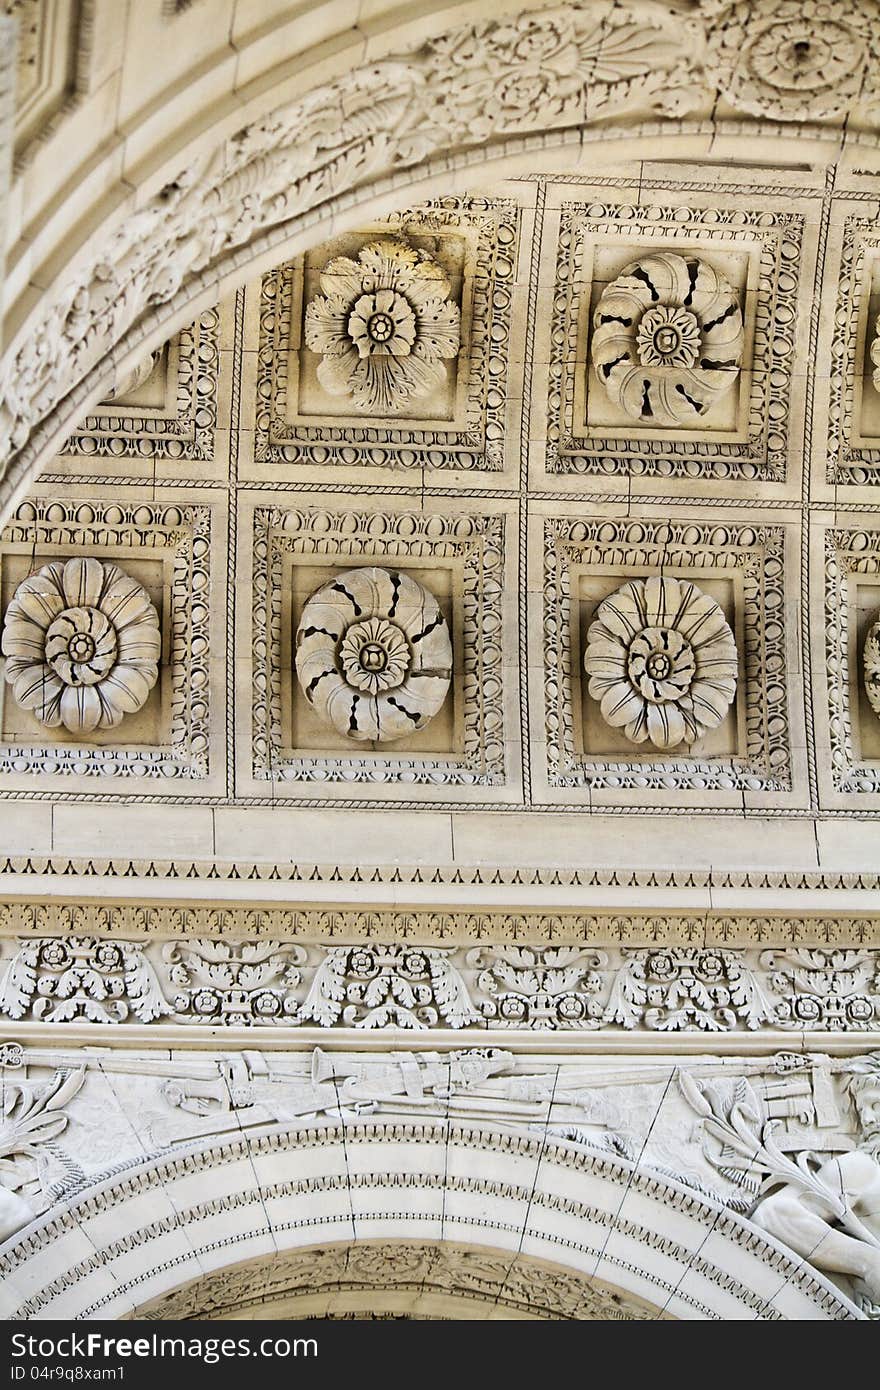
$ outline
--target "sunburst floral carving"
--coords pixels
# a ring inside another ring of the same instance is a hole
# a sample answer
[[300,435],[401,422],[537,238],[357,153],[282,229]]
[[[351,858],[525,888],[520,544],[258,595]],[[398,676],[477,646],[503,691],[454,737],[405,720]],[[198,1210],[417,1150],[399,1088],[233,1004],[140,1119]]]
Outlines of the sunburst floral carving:
[[734,637],[718,603],[692,583],[664,577],[630,580],[600,604],[588,632],[585,666],[590,694],[601,703],[602,716],[611,727],[620,727],[631,742],[650,741],[656,748],[667,749],[695,742],[702,734],[720,723],[735,695],[737,655]]
[[348,396],[357,412],[391,416],[413,399],[428,396],[446,381],[444,361],[456,357],[460,341],[460,310],[449,299],[451,285],[443,269],[427,254],[398,239],[385,239],[363,246],[356,261],[343,255],[330,261],[319,278],[323,294],[310,301],[305,314],[305,345],[323,357],[316,372],[320,383],[331,396]]
[[424,726],[440,710],[449,689],[452,667],[452,647],[448,627],[436,599],[412,576],[379,568],[349,570],[317,591],[304,606],[297,633],[296,669],[301,689],[320,717],[340,734],[353,740],[383,742],[398,739]]
[[158,677],[161,643],[158,614],[144,588],[115,565],[90,558],[48,564],[20,584],[6,612],[1,649],[6,658],[5,674],[17,703],[50,728],[63,726],[73,734],[118,726],[125,715],[141,709]]
[[721,273],[702,259],[657,251],[629,264],[603,292],[595,310],[591,352],[595,370],[610,399],[629,416],[645,425],[692,426],[734,385],[740,369],[744,343],[743,320],[736,292]]

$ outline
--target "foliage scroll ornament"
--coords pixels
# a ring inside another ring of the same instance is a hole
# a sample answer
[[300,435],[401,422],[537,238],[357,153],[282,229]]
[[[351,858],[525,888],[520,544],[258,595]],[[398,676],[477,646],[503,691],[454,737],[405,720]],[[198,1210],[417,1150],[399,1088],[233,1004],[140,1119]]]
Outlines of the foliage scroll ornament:
[[444,360],[456,357],[460,340],[460,310],[449,299],[451,284],[442,268],[426,252],[418,251],[401,239],[384,239],[361,248],[357,262],[343,255],[328,262],[319,278],[323,294],[312,299],[305,312],[305,343],[322,358],[317,370],[318,381],[331,396],[348,396],[357,411],[384,416],[392,415],[414,398],[427,396],[446,381]]
[[658,250],[631,263],[604,290],[595,309],[591,353],[596,373],[610,399],[631,417],[644,425],[687,426],[700,419],[732,386],[738,378],[744,343],[743,320],[736,292],[723,275],[704,260]]
[[330,948],[315,976],[299,1014],[300,1022],[313,1022],[329,1028],[338,1022],[363,1030],[391,1026],[414,1029],[436,1026],[442,1021],[447,1027],[460,1028],[480,1021],[460,977],[449,959],[450,951],[439,948],[416,948],[398,945]]
[[385,742],[403,737],[426,725],[440,709],[448,692],[452,671],[452,647],[448,626],[436,600],[418,581],[404,573],[377,568],[362,568],[344,572],[313,594],[304,606],[297,632],[296,669],[302,691],[324,722],[345,737],[358,741]]
[[603,719],[612,727],[622,727],[627,738],[636,744],[647,740],[662,750],[692,743],[721,722],[735,694],[737,671],[736,644],[720,606],[693,583],[656,575],[646,580],[630,580],[600,604],[589,630],[584,661],[591,696],[600,701]]
[[161,643],[158,615],[145,589],[116,566],[93,558],[49,563],[20,584],[6,612],[2,638],[6,681],[11,685],[16,702],[48,727],[64,726],[70,733],[81,734],[117,726],[126,714],[136,712],[145,703],[158,677]]
[[80,1020],[97,1023],[121,1023],[133,1016],[139,1023],[150,1023],[172,1015],[173,1009],[163,996],[153,968],[137,944],[90,937],[68,936],[27,941],[12,961],[0,991],[0,1013],[14,1020],[29,1018],[45,1023],[63,1023]]
[[872,623],[866,636],[863,651],[863,659],[865,690],[872,709],[880,718],[880,614]]

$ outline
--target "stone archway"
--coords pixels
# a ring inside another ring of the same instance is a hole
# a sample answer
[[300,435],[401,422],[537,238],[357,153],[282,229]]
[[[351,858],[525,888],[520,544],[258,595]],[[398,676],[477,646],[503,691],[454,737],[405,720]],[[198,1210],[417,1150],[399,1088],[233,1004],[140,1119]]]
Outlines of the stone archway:
[[[2,371],[0,512],[7,514],[74,423],[136,360],[219,295],[350,220],[444,187],[514,172],[644,156],[834,162],[840,155],[843,129],[848,147],[874,149],[877,137],[862,116],[876,96],[867,84],[872,17],[849,2],[839,20],[818,20],[804,8],[787,20],[785,53],[822,44],[822,24],[835,24],[835,47],[846,39],[842,78],[827,77],[819,63],[805,84],[742,62],[766,29],[767,16],[751,5],[718,4],[704,16],[673,5],[582,0],[550,10],[531,4],[504,18],[452,24],[447,10],[422,17],[418,31],[384,22],[366,43],[357,28],[330,35],[298,59],[294,102],[289,71],[260,80],[257,93],[242,92],[233,106],[249,114],[237,129],[227,101],[213,128],[204,113],[193,113],[199,136],[173,155],[157,144],[139,166],[151,171],[101,186],[92,206],[60,204],[40,239],[42,258],[10,311],[11,332]],[[149,120],[144,131],[126,131],[127,140],[149,140]],[[337,40],[328,63],[328,40]]]
[[[475,1292],[496,1302],[526,1279],[534,1261],[544,1271],[544,1295],[520,1296],[520,1306],[538,1306],[538,1316],[577,1317],[600,1308],[654,1309],[653,1314],[693,1320],[851,1319],[859,1313],[828,1281],[752,1225],[708,1197],[599,1151],[509,1128],[422,1122],[360,1124],[302,1130],[275,1125],[226,1141],[181,1147],[91,1186],[8,1242],[1,1257],[4,1312],[9,1318],[82,1320],[134,1317],[157,1307],[172,1316],[214,1300],[234,1306],[249,1259],[279,1273],[282,1293],[295,1291],[297,1269],[319,1257],[300,1252],[371,1242],[376,1250],[401,1242],[419,1247],[417,1282],[430,1283],[424,1246],[450,1268],[446,1242],[492,1250],[494,1274],[449,1277],[453,1298]],[[330,1254],[327,1287],[343,1284],[336,1254]],[[375,1271],[353,1284],[376,1282]]]

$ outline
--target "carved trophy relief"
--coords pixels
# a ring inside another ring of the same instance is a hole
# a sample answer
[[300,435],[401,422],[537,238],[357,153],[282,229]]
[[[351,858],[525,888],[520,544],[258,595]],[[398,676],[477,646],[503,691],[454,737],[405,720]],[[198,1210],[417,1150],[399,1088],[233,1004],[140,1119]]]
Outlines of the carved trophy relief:
[[392,415],[412,399],[427,396],[446,380],[445,360],[456,357],[460,343],[460,310],[449,299],[451,284],[442,267],[425,252],[415,249],[404,240],[388,238],[363,246],[356,261],[343,255],[330,261],[319,277],[323,292],[307,305],[305,317],[305,341],[308,348],[322,357],[316,376],[329,395],[349,397],[355,410],[371,414]]
[[452,672],[452,645],[448,626],[435,598],[417,580],[400,572],[371,567],[347,571],[314,593],[304,606],[296,635],[296,669],[301,689],[321,719],[340,734],[357,741],[388,742],[405,736],[425,726],[442,707],[449,689]]
[[656,748],[669,749],[692,743],[723,720],[735,694],[738,662],[735,639],[718,603],[690,582],[656,576],[629,581],[600,604],[588,632],[584,662],[590,694],[600,703],[602,715],[609,727],[622,728],[626,737],[635,744],[650,741]]
[[591,356],[598,377],[611,401],[630,417],[648,426],[690,427],[730,390],[739,375],[744,343],[743,319],[736,291],[719,271],[701,259],[658,250],[630,263],[603,292],[594,311]]
[[112,728],[143,706],[158,678],[161,644],[158,613],[144,588],[115,565],[90,558],[50,563],[20,584],[6,612],[2,638],[2,653],[6,657],[5,676],[19,705],[48,727],[64,726],[72,734],[87,734],[99,728]]

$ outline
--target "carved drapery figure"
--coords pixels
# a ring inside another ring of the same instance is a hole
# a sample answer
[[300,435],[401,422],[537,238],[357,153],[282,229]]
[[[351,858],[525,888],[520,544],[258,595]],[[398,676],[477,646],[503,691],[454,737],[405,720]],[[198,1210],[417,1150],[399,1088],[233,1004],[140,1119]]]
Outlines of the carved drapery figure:
[[446,380],[445,360],[456,357],[460,341],[460,310],[449,299],[451,285],[444,271],[431,257],[400,239],[386,239],[363,246],[356,261],[343,255],[330,261],[319,277],[323,294],[315,297],[307,307],[305,319],[305,345],[323,357],[316,373],[321,384],[331,396],[348,396],[355,410],[380,415],[393,414],[412,399],[427,396]]
[[648,739],[656,748],[667,749],[695,742],[702,734],[720,723],[734,697],[737,677],[737,655],[734,637],[719,605],[693,583],[658,576],[629,581],[600,604],[589,630],[584,662],[591,695],[601,703],[602,716],[610,726],[622,728],[627,738],[638,744]]
[[158,613],[144,588],[115,565],[89,558],[50,563],[20,584],[6,613],[2,639],[6,678],[19,705],[48,727],[63,727],[78,735],[119,725],[125,715],[142,708],[158,678],[161,643]]
[[342,735],[353,740],[383,742],[401,738],[426,725],[440,709],[449,690],[452,668],[452,646],[447,623],[434,596],[410,575],[378,568],[363,568],[345,572],[313,594],[303,608],[296,639],[296,669],[301,689],[320,717]]
[[744,325],[736,293],[724,276],[704,260],[657,250],[627,265],[603,292],[594,311],[591,353],[596,373],[610,399],[629,416],[645,425],[688,426],[700,419],[732,387],[739,373],[744,343]]

